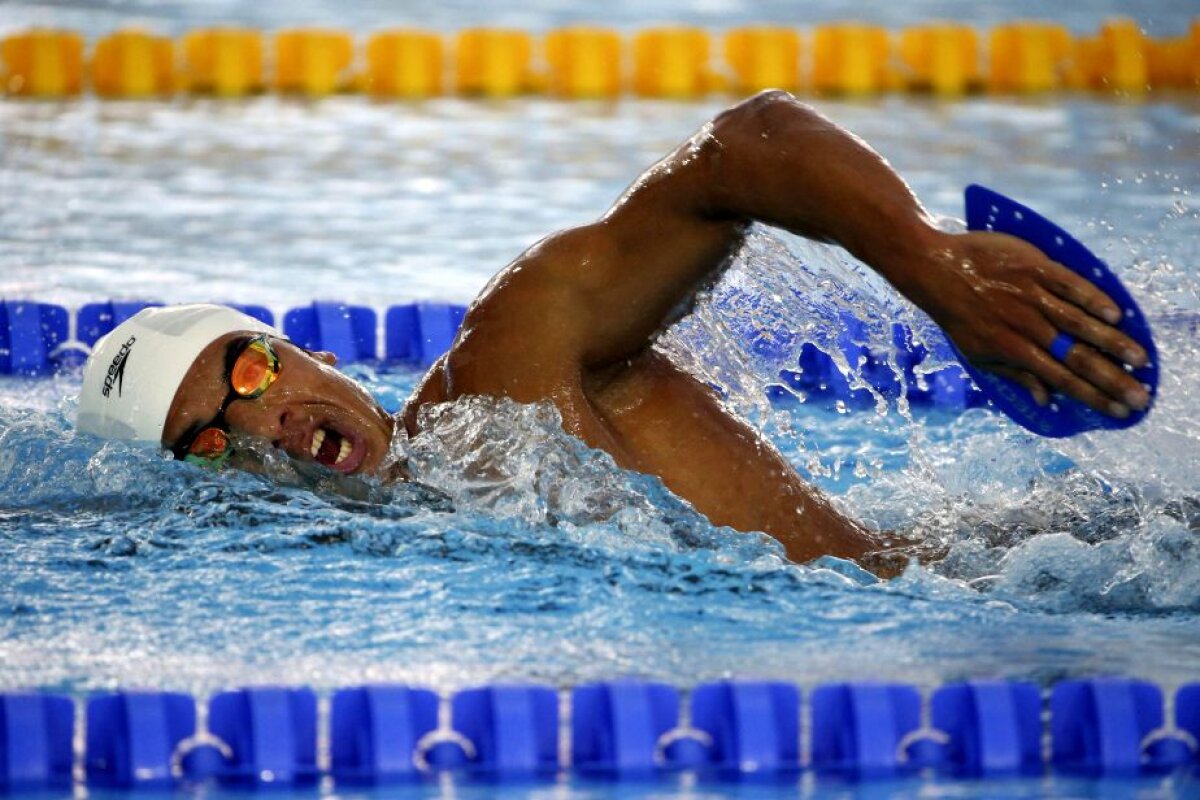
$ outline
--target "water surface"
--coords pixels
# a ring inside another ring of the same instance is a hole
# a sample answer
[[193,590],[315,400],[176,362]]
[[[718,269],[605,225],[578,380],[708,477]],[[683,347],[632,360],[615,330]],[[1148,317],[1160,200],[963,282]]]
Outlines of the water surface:
[[[752,330],[781,330],[828,341],[841,308],[868,320],[867,339],[882,341],[885,320],[907,319],[932,343],[929,325],[859,265],[790,237],[760,232],[712,299],[661,345],[728,392],[731,405],[764,427],[797,466],[860,518],[948,548],[944,563],[880,584],[845,564],[788,565],[770,539],[713,528],[650,478],[624,473],[560,432],[550,410],[471,402],[450,409],[405,451],[427,489],[349,485],[298,471],[265,453],[271,477],[202,471],[126,445],[76,436],[71,422],[78,377],[0,381],[0,685],[81,690],[119,685],[193,689],[276,681],[327,687],[388,678],[451,687],[498,678],[534,678],[561,684],[636,673],[684,684],[745,672],[804,682],[869,676],[928,685],[963,676],[1056,677],[1119,672],[1172,684],[1194,678],[1200,655],[1196,340],[1200,108],[1194,99],[1126,104],[1074,98],[1031,102],[972,100],[952,105],[893,98],[820,107],[878,146],[938,214],[958,215],[965,183],[988,183],[1055,218],[1112,263],[1158,323],[1164,377],[1159,408],[1137,429],[1058,442],[1034,439],[985,410],[939,415],[890,402],[842,412],[819,403],[767,405],[763,390],[795,351],[755,348]],[[0,104],[0,294],[74,304],[107,297],[266,302],[278,310],[324,297],[381,305],[415,298],[468,301],[494,271],[549,231],[594,219],[635,175],[719,109],[720,103],[559,104],[535,99],[484,105],[453,100],[399,106],[346,97],[313,104],[266,98],[240,102]],[[352,367],[388,408],[399,408],[418,375]]]

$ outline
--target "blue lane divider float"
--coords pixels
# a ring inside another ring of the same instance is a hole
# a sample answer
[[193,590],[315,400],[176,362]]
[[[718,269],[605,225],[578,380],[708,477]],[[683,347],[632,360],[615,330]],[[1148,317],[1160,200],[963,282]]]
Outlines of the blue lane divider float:
[[[89,787],[157,790],[212,780],[231,786],[312,786],[324,774],[345,785],[421,779],[449,771],[504,782],[556,775],[568,768],[591,778],[646,777],[685,769],[719,779],[729,776],[792,780],[804,769],[864,779],[933,773],[965,777],[1039,775],[1049,770],[1096,775],[1159,775],[1175,768],[1200,768],[1195,737],[1200,733],[1200,683],[1184,686],[1176,693],[1174,719],[1167,719],[1162,691],[1154,684],[1117,678],[1064,681],[1053,687],[1045,704],[1040,688],[1024,682],[977,681],[940,686],[926,700],[915,687],[895,684],[847,683],[815,687],[808,699],[807,752],[803,742],[804,699],[798,686],[786,682],[724,681],[694,687],[684,716],[682,692],[666,684],[628,680],[582,685],[562,694],[547,685],[500,685],[471,688],[442,699],[429,689],[393,685],[356,687],[333,692],[327,723],[320,723],[315,692],[305,688],[259,687],[219,693],[209,701],[207,729],[199,730],[196,700],[183,693],[123,692],[95,694],[87,702],[83,751],[74,754],[75,705],[71,697],[32,693],[0,694],[0,789],[11,792],[67,787],[77,761]],[[328,724],[329,763],[318,765],[318,728]],[[1041,741],[1048,731],[1053,746],[1044,754]],[[570,717],[566,728],[560,727],[560,712]],[[673,744],[690,744],[673,755]]]
[[800,769],[800,691],[794,685],[778,682],[723,681],[719,683],[698,686],[691,695],[692,725],[706,734],[710,742],[709,765],[719,772],[775,775],[786,774]]
[[123,789],[170,785],[175,779],[172,768],[173,755],[181,742],[194,734],[196,727],[196,707],[192,696],[178,693],[138,692],[118,692],[92,697],[87,704],[86,769],[89,783],[97,786]]
[[[286,310],[280,318],[283,332],[303,348],[333,352],[342,364],[373,361],[428,368],[450,348],[466,315],[466,306],[446,303],[422,302],[391,306],[379,312],[369,307],[317,300],[309,305]],[[94,342],[138,311],[161,303],[146,301],[109,301],[85,304],[73,315],[63,306],[25,301],[6,301],[0,308],[0,374],[42,376],[82,364]],[[903,391],[912,404],[958,410],[982,405],[983,397],[960,367],[953,365],[917,377],[917,372],[929,355],[927,348],[914,342],[912,330],[901,324],[894,325],[894,353],[874,352],[863,345],[863,323],[843,313],[845,328],[837,343],[848,363],[862,365],[859,374],[876,391],[892,401]],[[803,343],[795,368],[781,371],[781,386],[769,387],[768,392],[778,398],[793,398],[798,391],[811,399],[839,401],[856,408],[874,405],[874,397],[865,388],[852,389],[831,355],[810,343]],[[263,305],[230,305],[268,324],[276,324],[276,315]],[[904,373],[903,387],[891,363]],[[74,338],[69,334],[74,321]]]
[[901,746],[907,737],[919,730],[921,699],[915,688],[900,684],[841,684],[818,687],[811,697],[813,736],[811,757],[813,769],[824,772],[837,772],[867,777],[888,776],[899,774],[911,766]]
[[74,704],[69,697],[26,693],[0,694],[0,792],[66,787],[71,784],[73,763]]
[[[282,331],[303,348],[333,352],[341,363],[381,361],[392,363],[428,367],[449,349],[467,312],[464,305],[426,302],[390,306],[381,313],[372,308],[329,301],[316,301],[308,305],[286,310],[279,319]],[[80,365],[97,340],[142,309],[163,304],[149,301],[109,301],[84,304],[74,313],[59,305],[20,300],[0,301],[0,374],[42,376]],[[267,324],[276,325],[276,315],[266,306],[227,304]],[[384,320],[381,340],[378,320]]]
[[340,783],[354,784],[416,778],[422,769],[416,755],[420,741],[437,729],[438,697],[433,691],[395,685],[362,687],[337,691],[333,695],[331,707],[331,774]]
[[69,339],[69,314],[65,308],[49,304],[20,301],[5,301],[0,306],[0,373],[31,376],[42,376],[50,374],[58,368],[56,357],[60,345]]
[[947,765],[963,775],[996,776],[1030,773],[1041,770],[1042,701],[1039,689],[1034,684],[993,681],[974,681],[945,686],[934,692],[931,702],[932,727],[946,734],[945,760]]
[[1197,684],[1184,687],[1177,695],[1176,729],[1164,728],[1163,692],[1152,683],[1116,678],[1060,682],[1056,685],[1051,696],[1053,763],[1060,768],[1089,774],[1128,775],[1165,771],[1193,760],[1196,740],[1186,726],[1194,724]]
[[556,692],[549,687],[501,685],[462,691],[455,695],[451,704],[454,729],[473,744],[474,752],[468,754],[468,763],[473,770],[495,776],[517,776],[553,772],[558,766],[558,700]]
[[317,780],[316,753],[317,703],[315,692],[305,688],[259,687],[219,693],[209,703],[208,727],[213,735],[228,745],[231,754],[216,774],[222,783],[250,787],[269,784],[308,785]]
[[424,302],[390,307],[385,314],[385,350],[389,361],[412,364],[428,369],[442,354],[449,350],[466,314],[466,307],[452,304]]
[[667,684],[637,681],[616,681],[579,686],[572,689],[572,764],[582,772],[624,776],[649,774],[659,769],[663,762],[660,752],[660,740],[676,726],[679,715],[679,694],[677,689]]
[[332,352],[340,362],[351,363],[377,360],[376,339],[377,318],[374,310],[364,306],[349,306],[337,303],[316,301],[309,306],[290,310],[284,314],[282,330],[295,344],[308,349]]

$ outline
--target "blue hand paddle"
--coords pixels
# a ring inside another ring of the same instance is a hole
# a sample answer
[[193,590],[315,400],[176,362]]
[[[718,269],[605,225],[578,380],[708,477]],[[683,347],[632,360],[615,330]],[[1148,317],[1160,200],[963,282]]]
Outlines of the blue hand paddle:
[[[1053,223],[1026,207],[994,191],[978,185],[970,185],[965,190],[967,225],[971,231],[993,231],[1014,236],[1032,244],[1052,259],[1066,266],[1098,287],[1122,309],[1123,317],[1117,328],[1144,348],[1150,358],[1147,366],[1130,370],[1130,374],[1147,388],[1153,403],[1158,384],[1157,353],[1148,322],[1126,288],[1104,263],[1074,238]],[[1149,410],[1134,410],[1124,419],[1106,416],[1069,397],[1054,393],[1046,407],[1038,406],[1029,391],[1015,381],[974,368],[955,346],[955,351],[967,372],[994,405],[1023,427],[1046,437],[1065,437],[1096,429],[1120,429],[1132,426],[1145,417]],[[1052,354],[1061,361],[1072,340],[1061,337],[1051,347]]]

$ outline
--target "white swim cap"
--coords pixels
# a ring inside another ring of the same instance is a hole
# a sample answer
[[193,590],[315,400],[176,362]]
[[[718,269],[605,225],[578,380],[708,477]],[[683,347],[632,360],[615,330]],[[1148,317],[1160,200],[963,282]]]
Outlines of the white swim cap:
[[246,331],[267,333],[284,338],[278,330],[236,310],[217,305],[192,304],[144,309],[115,328],[96,343],[86,364],[78,411],[77,430],[103,437],[160,443],[168,414],[178,388],[199,354],[216,339],[228,333]]

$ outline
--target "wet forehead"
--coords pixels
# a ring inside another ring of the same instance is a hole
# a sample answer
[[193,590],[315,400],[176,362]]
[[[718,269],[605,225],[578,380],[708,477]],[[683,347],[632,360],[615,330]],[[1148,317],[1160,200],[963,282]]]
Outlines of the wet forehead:
[[233,332],[217,339],[209,345],[197,356],[176,393],[163,431],[163,443],[172,445],[192,426],[210,421],[217,412],[228,392],[226,356],[230,345],[245,338],[250,332]]

